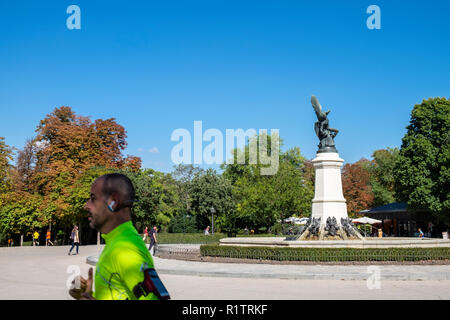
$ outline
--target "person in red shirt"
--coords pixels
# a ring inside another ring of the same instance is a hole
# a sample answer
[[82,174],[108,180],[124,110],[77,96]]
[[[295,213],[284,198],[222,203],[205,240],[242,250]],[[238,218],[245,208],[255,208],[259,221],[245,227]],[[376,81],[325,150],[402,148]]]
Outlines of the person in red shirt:
[[144,242],[145,242],[148,236],[148,227],[145,227],[144,232],[144,237],[143,238]]

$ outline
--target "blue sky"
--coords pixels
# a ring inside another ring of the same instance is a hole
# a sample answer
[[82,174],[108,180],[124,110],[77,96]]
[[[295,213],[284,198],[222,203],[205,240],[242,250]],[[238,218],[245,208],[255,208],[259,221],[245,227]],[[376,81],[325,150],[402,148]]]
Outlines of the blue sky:
[[[204,129],[217,128],[225,134],[225,129],[279,129],[286,148],[298,146],[306,158],[313,158],[317,149],[318,140],[312,127],[316,118],[310,103],[310,95],[315,94],[323,106],[332,110],[329,116],[331,126],[341,131],[335,140],[340,156],[348,162],[354,162],[363,157],[370,158],[373,151],[382,148],[400,146],[413,106],[425,99],[438,96],[450,98],[450,0],[416,1],[322,1],[215,1],[17,1],[0,2],[0,136],[4,136],[7,144],[22,148],[27,138],[33,137],[37,123],[55,108],[64,105],[72,107],[76,113],[96,119],[113,117],[127,129],[128,147],[125,153],[140,156],[144,166],[167,172],[172,170],[171,150],[177,143],[170,141],[171,132],[180,127],[193,132],[194,120],[202,120]],[[66,26],[67,6],[77,4],[81,10],[81,30],[69,30]],[[368,5],[377,4],[381,10],[381,30],[369,30],[366,25]]]

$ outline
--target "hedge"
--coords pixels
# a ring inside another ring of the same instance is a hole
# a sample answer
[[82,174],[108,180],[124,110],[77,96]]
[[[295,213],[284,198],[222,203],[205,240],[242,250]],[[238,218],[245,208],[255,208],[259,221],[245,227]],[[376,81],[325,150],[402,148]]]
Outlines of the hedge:
[[237,234],[236,237],[257,237],[255,238],[262,237],[280,237],[279,235],[273,234],[257,234],[249,235],[241,234]]
[[319,262],[352,261],[411,261],[434,260],[445,260],[450,259],[450,248],[441,247],[437,248],[368,248],[364,249],[358,248],[299,248],[253,247],[229,246],[220,246],[217,244],[207,244],[200,247],[201,256],[253,259],[284,261],[306,261]]
[[[228,238],[227,234],[221,233],[216,233],[208,235],[207,236],[202,233],[157,233],[157,239],[159,244],[204,244],[219,243],[219,240],[223,238]],[[275,237],[275,235],[267,234],[260,234],[256,235],[237,235],[237,237]],[[150,242],[149,238],[146,239],[147,243],[151,243]]]
[[[202,233],[159,233],[158,232],[157,237],[158,244],[201,244],[218,243],[220,239],[227,237],[226,234],[218,233],[207,235],[205,235]],[[149,243],[151,239],[147,238],[147,243]]]

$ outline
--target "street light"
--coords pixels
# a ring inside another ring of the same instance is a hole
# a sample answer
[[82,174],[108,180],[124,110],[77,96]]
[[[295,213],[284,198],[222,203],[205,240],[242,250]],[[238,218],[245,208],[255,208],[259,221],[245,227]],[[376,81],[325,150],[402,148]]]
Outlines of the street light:
[[183,233],[186,233],[185,228],[186,230],[186,219],[191,217],[189,216],[191,215],[187,214],[182,216],[184,217],[183,221],[184,219],[184,226]]
[[210,210],[212,217],[212,234],[214,234],[214,215],[215,211],[214,207],[211,207]]

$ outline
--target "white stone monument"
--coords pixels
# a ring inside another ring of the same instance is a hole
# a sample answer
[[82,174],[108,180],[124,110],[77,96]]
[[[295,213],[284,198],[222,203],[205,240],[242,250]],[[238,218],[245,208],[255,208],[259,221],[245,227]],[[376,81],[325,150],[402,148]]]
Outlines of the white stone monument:
[[343,195],[341,173],[341,168],[344,160],[339,157],[338,153],[332,152],[324,152],[322,153],[317,153],[316,158],[312,160],[313,165],[315,169],[315,195],[312,201],[312,211],[311,218],[321,219],[321,224],[325,224],[327,219],[334,216],[339,224],[341,218],[348,219],[346,201]]
[[311,98],[311,102],[316,114],[318,120],[314,125],[315,132],[320,141],[316,158],[312,160],[313,165],[315,169],[315,195],[312,201],[312,208],[311,219],[307,224],[305,230],[299,240],[314,239],[342,239],[361,238],[361,236],[349,221],[347,212],[346,201],[343,195],[341,173],[341,168],[344,160],[340,158],[335,146],[334,139],[339,131],[329,126],[328,114],[330,110],[324,112],[317,98],[313,95]]

